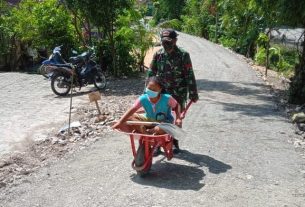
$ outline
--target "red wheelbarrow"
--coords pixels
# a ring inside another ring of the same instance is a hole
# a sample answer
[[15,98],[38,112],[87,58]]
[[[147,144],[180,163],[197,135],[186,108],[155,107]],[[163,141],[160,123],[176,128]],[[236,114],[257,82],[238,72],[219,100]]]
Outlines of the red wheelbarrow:
[[[173,157],[173,139],[172,135],[168,134],[158,135],[153,135],[134,133],[130,132],[132,133],[125,133],[129,135],[131,144],[132,151],[134,158],[132,162],[132,168],[138,172],[136,173],[142,177],[146,175],[149,171],[152,165],[153,154],[155,150],[159,147],[163,149],[165,157],[170,161]],[[192,102],[188,102],[187,107],[185,109],[181,114],[181,119],[183,119]],[[136,144],[135,143],[137,139],[138,141],[138,148],[136,148]]]

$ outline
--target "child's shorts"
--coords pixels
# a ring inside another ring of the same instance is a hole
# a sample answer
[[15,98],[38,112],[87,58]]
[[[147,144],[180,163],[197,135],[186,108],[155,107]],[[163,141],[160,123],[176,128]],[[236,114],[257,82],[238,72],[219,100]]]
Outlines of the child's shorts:
[[[151,122],[161,122],[155,119],[148,118],[144,112],[144,114],[142,113],[135,113],[134,116],[136,118],[140,121]],[[168,123],[172,123],[173,122],[168,121]]]
[[139,113],[135,113],[134,116],[136,118],[140,121],[152,122],[156,122],[158,120],[151,119],[146,117],[146,114]]

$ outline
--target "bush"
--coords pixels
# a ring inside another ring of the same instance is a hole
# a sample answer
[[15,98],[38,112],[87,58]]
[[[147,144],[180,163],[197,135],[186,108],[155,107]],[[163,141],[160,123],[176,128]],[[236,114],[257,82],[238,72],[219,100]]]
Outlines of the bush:
[[258,38],[256,42],[258,43],[256,44],[260,47],[264,47],[265,49],[269,41],[269,37],[264,33],[260,33]]
[[154,19],[150,19],[148,23],[148,25],[152,28],[156,26],[157,24],[156,20]]
[[118,28],[115,34],[115,39],[117,42],[116,46],[118,55],[126,58],[126,63],[118,63],[117,65],[124,68],[118,70],[125,70],[124,75],[129,75],[134,72],[138,70],[144,64],[144,60],[146,53],[149,48],[153,46],[153,42],[154,34],[152,30],[147,27],[147,20],[141,14],[134,11],[120,16],[119,21]]
[[162,28],[170,28],[180,31],[182,30],[182,22],[180,20],[176,19],[171,19],[173,20],[166,21],[160,24],[159,27]]
[[266,58],[266,49],[264,48],[259,48],[257,53],[256,54],[254,58],[255,62],[260,65],[265,66]]
[[294,67],[295,66],[290,64],[282,58],[281,59],[277,64],[276,67],[278,71],[284,72],[288,71],[292,71]]
[[185,32],[189,34],[196,35],[200,36],[200,30],[197,26],[198,24],[198,20],[197,18],[193,18],[189,16],[183,15],[182,17],[183,23],[182,28],[183,32]]
[[135,71],[134,69],[136,68],[136,61],[135,59],[130,52],[132,48],[131,48],[129,44],[123,41],[116,41],[115,48],[116,46],[116,60],[117,76],[128,76],[132,75]]
[[236,46],[236,40],[233,38],[231,38],[223,36],[219,38],[220,43],[225,47],[227,47],[231,49],[234,49]]
[[[269,60],[271,69],[281,72],[286,76],[290,76],[293,74],[293,70],[295,66],[298,62],[297,56],[297,52],[293,50],[289,50],[285,48],[278,45],[274,46],[269,49]],[[255,62],[260,65],[265,66],[266,64],[266,49],[262,47],[259,47],[258,51],[255,55]]]
[[271,47],[269,50],[269,61],[271,66],[277,69],[278,69],[278,65],[281,59],[282,59],[281,54],[281,52],[279,48],[275,47]]

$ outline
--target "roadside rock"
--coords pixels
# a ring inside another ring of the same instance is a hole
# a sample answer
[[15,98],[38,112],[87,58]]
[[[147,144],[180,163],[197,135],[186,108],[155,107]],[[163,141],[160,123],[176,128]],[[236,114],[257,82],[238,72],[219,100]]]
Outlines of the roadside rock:
[[0,182],[0,188],[2,188],[6,187],[6,183],[2,182]]
[[305,113],[303,112],[299,112],[301,113],[297,113],[292,116],[292,121],[295,123],[304,123],[305,121]]

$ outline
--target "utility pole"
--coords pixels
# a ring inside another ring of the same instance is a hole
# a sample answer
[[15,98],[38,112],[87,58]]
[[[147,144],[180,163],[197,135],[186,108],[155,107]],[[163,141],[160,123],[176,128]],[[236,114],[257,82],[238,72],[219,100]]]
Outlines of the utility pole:
[[218,43],[218,11],[217,4],[217,0],[214,1],[215,13],[216,13],[215,16],[215,42]]

